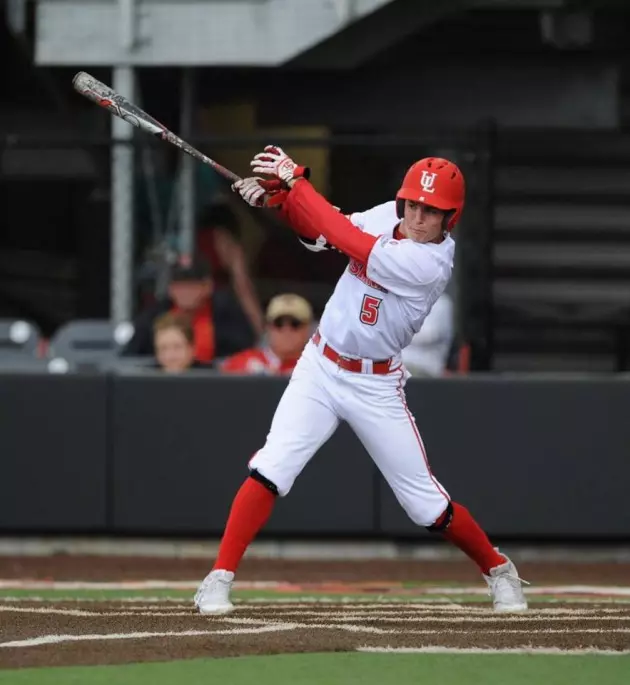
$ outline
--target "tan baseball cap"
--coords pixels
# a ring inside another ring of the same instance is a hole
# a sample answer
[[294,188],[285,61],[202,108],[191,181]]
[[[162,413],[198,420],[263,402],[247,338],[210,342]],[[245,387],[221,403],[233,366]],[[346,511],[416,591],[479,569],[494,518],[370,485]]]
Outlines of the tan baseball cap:
[[266,317],[267,321],[272,321],[282,316],[291,316],[300,321],[307,323],[311,322],[313,318],[313,313],[312,308],[308,301],[302,297],[296,294],[280,294],[271,299],[266,312]]

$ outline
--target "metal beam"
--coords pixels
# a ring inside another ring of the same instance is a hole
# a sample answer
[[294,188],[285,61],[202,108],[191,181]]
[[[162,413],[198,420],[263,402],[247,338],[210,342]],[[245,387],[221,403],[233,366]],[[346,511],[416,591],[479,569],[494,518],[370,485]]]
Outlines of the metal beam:
[[37,0],[37,7],[35,60],[37,64],[80,67],[122,65],[146,66],[155,65],[200,66],[276,66],[284,63],[354,22],[376,11],[395,0],[349,0],[340,4],[307,0],[162,0],[137,0],[133,51],[111,38],[119,33],[120,18],[116,2],[112,0]]
[[6,0],[7,3],[5,7],[8,27],[16,34],[24,34],[26,30],[27,17],[26,6],[26,0]]
[[[117,323],[131,320],[133,313],[133,265],[134,242],[133,238],[134,214],[134,149],[132,145],[121,142],[112,145],[111,162],[111,248],[110,311],[111,319]],[[132,101],[136,101],[135,73],[132,67],[116,67],[113,72],[113,88]],[[112,138],[131,143],[134,128],[117,117],[112,117]]]
[[[182,155],[179,185],[180,216],[179,227],[179,249],[184,254],[192,256],[194,252],[195,238],[195,160],[188,155]],[[195,92],[194,85],[194,71],[190,68],[184,68],[182,78],[181,101],[181,128],[185,139],[189,139],[192,135]]]

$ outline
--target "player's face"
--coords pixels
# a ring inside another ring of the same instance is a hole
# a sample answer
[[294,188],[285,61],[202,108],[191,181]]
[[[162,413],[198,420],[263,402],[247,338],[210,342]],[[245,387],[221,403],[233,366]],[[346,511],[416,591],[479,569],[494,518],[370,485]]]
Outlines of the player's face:
[[268,323],[267,329],[269,345],[274,354],[282,359],[296,359],[301,353],[308,340],[310,333],[310,329],[308,324],[301,321],[290,316],[281,316]]
[[185,311],[195,311],[206,302],[212,291],[212,282],[209,280],[201,280],[199,281],[174,281],[169,284],[169,296],[178,308]]
[[174,327],[161,330],[156,333],[154,342],[156,357],[160,366],[164,371],[174,373],[185,371],[192,363],[194,359],[194,349],[180,329]]
[[401,227],[401,232],[408,238],[417,242],[426,243],[441,240],[443,220],[445,215],[444,211],[416,201],[406,200],[405,205],[404,216]]

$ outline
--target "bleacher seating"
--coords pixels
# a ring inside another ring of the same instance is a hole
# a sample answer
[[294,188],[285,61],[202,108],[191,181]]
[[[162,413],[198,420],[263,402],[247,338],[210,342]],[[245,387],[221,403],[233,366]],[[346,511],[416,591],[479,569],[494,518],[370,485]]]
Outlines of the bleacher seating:
[[88,367],[96,369],[102,369],[118,359],[122,349],[134,333],[132,324],[128,323],[117,324],[108,320],[87,319],[70,321],[59,328],[51,338],[48,353],[49,359],[63,359],[80,369]]
[[630,182],[630,137],[616,132],[601,133],[501,131],[498,141],[495,180],[496,193],[493,274],[494,317],[494,369],[516,371],[570,370],[575,371],[605,371],[626,370],[626,341],[630,319],[630,201],[627,190]]

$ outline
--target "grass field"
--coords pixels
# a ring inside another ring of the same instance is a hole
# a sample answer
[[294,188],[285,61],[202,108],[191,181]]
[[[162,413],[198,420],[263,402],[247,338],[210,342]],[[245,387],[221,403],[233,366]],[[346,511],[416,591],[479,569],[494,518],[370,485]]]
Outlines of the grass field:
[[575,656],[499,654],[493,655],[326,653],[204,659],[114,666],[31,669],[0,671],[0,683],[8,685],[153,685],[228,683],[232,685],[276,685],[280,683],[315,685],[338,683],[362,685],[437,683],[444,685],[543,685],[618,685],[627,684],[630,671],[630,656]]

